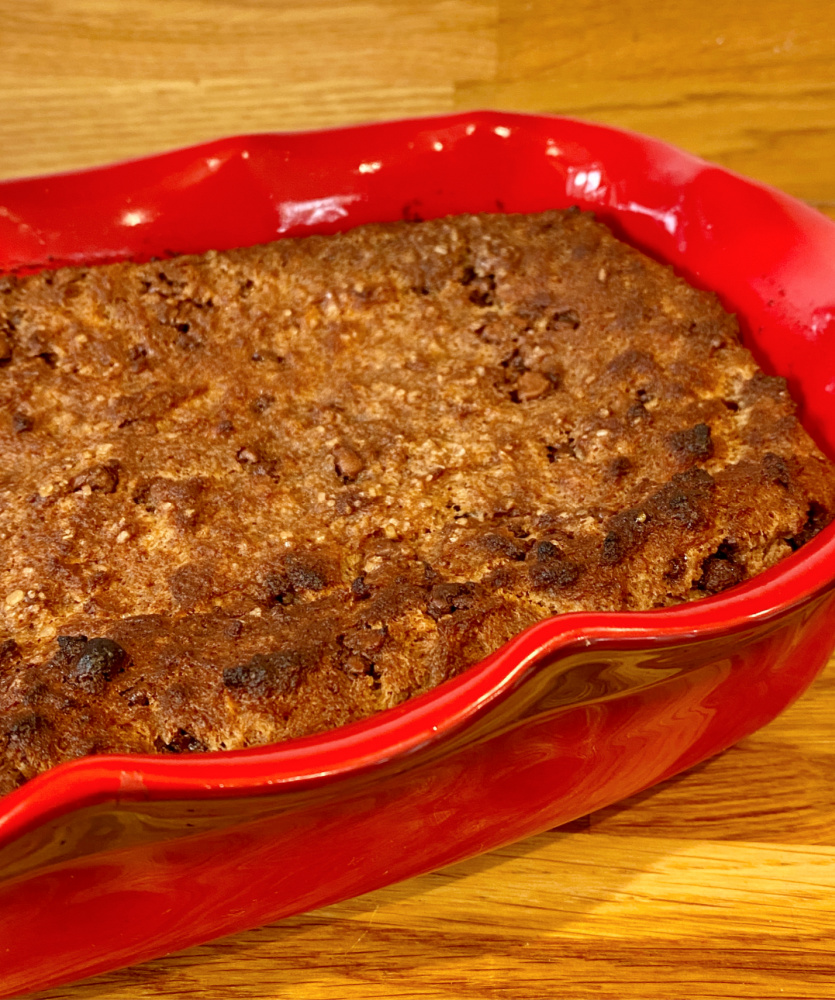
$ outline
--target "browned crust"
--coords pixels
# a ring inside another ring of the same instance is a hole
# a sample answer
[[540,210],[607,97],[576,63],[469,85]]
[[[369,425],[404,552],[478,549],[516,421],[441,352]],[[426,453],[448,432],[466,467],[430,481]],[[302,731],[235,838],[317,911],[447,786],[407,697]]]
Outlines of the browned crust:
[[569,610],[649,609],[717,592],[771,565],[828,523],[833,502],[833,472],[799,425],[783,381],[760,373],[713,295],[693,290],[670,271],[620,243],[587,214],[550,212],[535,216],[480,216],[363,227],[348,233],[156,263],[69,269],[1,282],[0,439],[6,460],[0,479],[0,673],[0,791],[72,755],[126,751],[183,752],[257,744],[321,730],[366,716],[445,680],[541,617]]

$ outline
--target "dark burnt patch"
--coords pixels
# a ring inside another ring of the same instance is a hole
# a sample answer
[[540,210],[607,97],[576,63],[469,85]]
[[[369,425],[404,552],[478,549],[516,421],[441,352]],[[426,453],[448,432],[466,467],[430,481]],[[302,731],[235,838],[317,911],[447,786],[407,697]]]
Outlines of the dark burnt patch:
[[495,275],[491,273],[480,275],[473,266],[466,266],[460,280],[461,285],[468,289],[468,301],[481,308],[489,308],[495,304],[496,281]]
[[179,728],[169,743],[165,743],[161,737],[155,738],[154,743],[155,750],[160,753],[170,753],[177,754],[208,751],[208,747],[196,737],[184,729]]
[[702,469],[693,469],[687,472],[676,474],[673,479],[639,506],[622,511],[610,518],[607,525],[608,531],[602,544],[600,560],[603,565],[616,565],[641,548],[645,543],[651,532],[670,526],[690,532],[699,530],[708,524],[708,512],[715,486],[713,478]]
[[357,600],[367,600],[371,595],[371,589],[367,583],[365,575],[362,574],[353,580],[350,587],[352,596]]
[[256,654],[248,661],[223,670],[223,683],[231,692],[255,699],[285,696],[290,694],[297,689],[309,665],[308,660],[300,650],[281,650],[263,654]]
[[509,560],[520,561],[525,559],[527,552],[526,546],[509,532],[488,532],[475,539],[473,543],[490,555],[498,556]]
[[743,405],[752,405],[761,400],[771,400],[780,401],[785,400],[788,392],[787,382],[785,378],[777,376],[770,376],[758,371],[748,380],[743,385],[740,398]]
[[763,457],[762,468],[767,481],[773,482],[788,490],[792,483],[792,477],[788,464],[785,459],[778,455],[769,452]]
[[607,461],[605,468],[605,477],[610,481],[618,482],[627,476],[632,469],[632,462],[627,456],[619,455]]
[[0,670],[4,668],[10,667],[19,662],[21,657],[21,650],[17,643],[14,639],[9,638],[0,643]]
[[832,515],[823,505],[813,500],[808,507],[806,522],[800,532],[786,540],[792,550],[796,550],[812,539],[832,521]]
[[694,531],[706,526],[708,522],[708,511],[715,489],[715,481],[705,470],[694,469],[687,472],[676,474],[668,484],[652,497],[647,512],[674,521],[687,531]]
[[331,584],[334,573],[334,569],[326,558],[316,553],[298,551],[289,553],[286,558],[284,567],[286,575],[296,592],[312,591],[317,592],[325,589]]
[[713,456],[714,450],[710,427],[704,423],[699,423],[690,428],[673,432],[668,438],[670,450],[675,459],[682,465],[691,466],[697,463],[706,461]]
[[437,584],[431,588],[427,610],[429,616],[436,619],[472,607],[476,600],[475,589],[475,584],[471,582],[448,582]]
[[536,590],[549,589],[559,589],[573,584],[578,578],[581,571],[580,567],[565,558],[562,550],[553,541],[545,539],[537,543],[532,551],[533,561],[528,568],[528,575],[531,586]]
[[14,433],[18,434],[32,431],[34,427],[34,419],[30,416],[22,412],[15,412],[11,418],[12,429]]
[[5,748],[9,754],[28,762],[32,757],[44,757],[54,733],[54,726],[50,720],[37,712],[25,711],[11,716],[0,723],[0,748]]

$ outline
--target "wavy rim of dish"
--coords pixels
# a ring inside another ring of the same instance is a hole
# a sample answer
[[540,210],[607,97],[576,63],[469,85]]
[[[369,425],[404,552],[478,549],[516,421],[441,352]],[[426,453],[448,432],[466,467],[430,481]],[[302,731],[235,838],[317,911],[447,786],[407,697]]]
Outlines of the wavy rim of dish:
[[[770,569],[720,595],[672,607],[644,612],[576,612],[548,618],[529,627],[488,657],[455,678],[395,708],[321,734],[242,750],[214,751],[188,757],[145,754],[89,756],[61,763],[7,794],[0,803],[0,849],[45,822],[75,810],[108,801],[157,801],[264,795],[315,786],[401,758],[454,733],[525,680],[543,660],[583,648],[646,649],[681,646],[742,632],[790,614],[835,586],[835,527],[833,523],[805,546]],[[101,172],[117,167],[157,160],[173,153],[204,150],[224,141],[354,132],[410,124],[433,127],[474,120],[485,123],[530,119],[558,126],[562,122],[580,124],[602,134],[627,135],[649,147],[740,181],[809,212],[814,211],[786,194],[708,162],[663,141],[631,131],[559,116],[486,110],[329,128],[232,136],[98,166],[0,182],[0,189],[17,183]]]

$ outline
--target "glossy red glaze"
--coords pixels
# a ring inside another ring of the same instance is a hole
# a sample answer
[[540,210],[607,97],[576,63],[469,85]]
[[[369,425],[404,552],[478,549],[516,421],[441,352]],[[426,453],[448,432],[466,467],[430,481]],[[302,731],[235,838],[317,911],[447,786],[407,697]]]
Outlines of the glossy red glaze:
[[[723,749],[773,718],[809,684],[835,647],[830,621],[835,601],[835,529],[829,529],[781,565],[720,597],[654,613],[569,615],[538,624],[459,678],[402,707],[330,734],[250,751],[189,757],[98,757],[64,764],[0,801],[0,996],[4,997],[111,969],[379,887],[552,827],[649,786]],[[740,317],[747,340],[765,368],[788,376],[807,425],[827,451],[835,453],[835,226],[800,203],[648,138],[565,119],[484,112],[312,133],[234,138],[98,170],[0,184],[0,266],[5,269],[223,248],[309,232],[330,232],[368,221],[472,211],[526,211],[577,204],[593,209],[624,237],[719,295]]]

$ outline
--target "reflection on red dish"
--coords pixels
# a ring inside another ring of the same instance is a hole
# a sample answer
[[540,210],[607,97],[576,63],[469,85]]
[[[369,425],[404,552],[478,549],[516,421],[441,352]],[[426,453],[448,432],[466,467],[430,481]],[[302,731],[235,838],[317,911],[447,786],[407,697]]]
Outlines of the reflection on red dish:
[[[549,828],[640,790],[719,751],[766,723],[803,691],[826,662],[835,641],[828,623],[835,601],[835,529],[829,529],[778,567],[720,597],[653,613],[568,615],[536,625],[461,677],[404,706],[341,730],[271,748],[182,757],[93,757],[62,765],[0,801],[0,996],[6,997],[111,969],[379,887]],[[831,281],[835,226],[802,204],[646,137],[559,118],[481,112],[312,133],[240,137],[97,170],[0,184],[0,267],[7,269],[225,248],[311,232],[333,232],[367,221],[478,211],[529,211],[575,204],[594,209],[617,233],[719,295],[739,315],[746,338],[763,367],[788,377],[806,425],[831,455],[835,448],[835,287]]]

